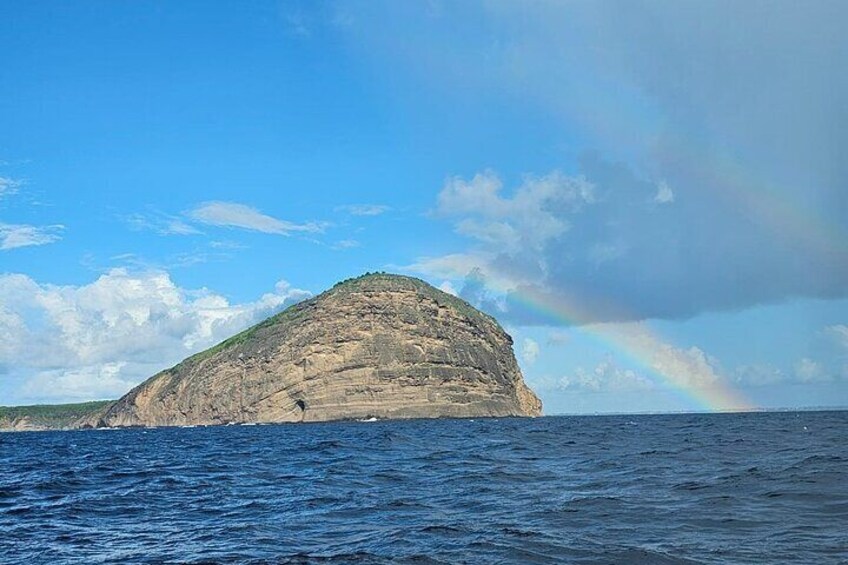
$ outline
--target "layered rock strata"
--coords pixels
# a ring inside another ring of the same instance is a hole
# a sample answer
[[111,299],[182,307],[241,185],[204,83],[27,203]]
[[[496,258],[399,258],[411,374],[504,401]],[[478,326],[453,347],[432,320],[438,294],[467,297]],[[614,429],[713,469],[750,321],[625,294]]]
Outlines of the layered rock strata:
[[150,378],[100,413],[81,423],[99,426],[156,426],[328,421],[341,419],[536,416],[541,413],[541,402],[524,383],[512,349],[512,339],[494,319],[457,298],[414,278],[376,273],[347,281],[316,297],[293,306],[218,345]]

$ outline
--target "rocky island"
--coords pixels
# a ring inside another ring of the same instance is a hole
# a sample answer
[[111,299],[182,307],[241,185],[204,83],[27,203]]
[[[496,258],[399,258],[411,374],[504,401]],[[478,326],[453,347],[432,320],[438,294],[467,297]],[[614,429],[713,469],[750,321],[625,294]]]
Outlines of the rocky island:
[[312,299],[303,301],[203,352],[197,354],[143,382],[121,398],[79,418],[69,427],[171,426],[249,423],[312,422],[352,419],[531,416],[541,415],[541,402],[524,383],[512,349],[512,339],[495,320],[462,300],[413,277],[384,274],[370,274],[340,283]]

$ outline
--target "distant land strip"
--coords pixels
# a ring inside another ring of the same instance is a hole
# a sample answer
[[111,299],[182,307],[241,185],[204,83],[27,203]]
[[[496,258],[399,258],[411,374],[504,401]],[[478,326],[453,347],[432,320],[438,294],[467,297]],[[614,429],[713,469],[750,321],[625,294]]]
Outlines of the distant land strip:
[[14,431],[59,429],[72,428],[76,421],[97,411],[115,402],[113,399],[69,404],[16,406],[6,407],[0,406],[0,431]]

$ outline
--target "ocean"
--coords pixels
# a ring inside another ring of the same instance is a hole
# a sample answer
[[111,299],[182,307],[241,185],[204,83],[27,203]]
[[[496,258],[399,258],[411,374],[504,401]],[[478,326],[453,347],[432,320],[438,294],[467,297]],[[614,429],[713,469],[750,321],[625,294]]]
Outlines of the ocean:
[[848,563],[848,412],[777,412],[724,414],[545,417],[536,419],[433,420],[19,433],[0,434],[0,564],[161,564],[439,563],[710,564]]

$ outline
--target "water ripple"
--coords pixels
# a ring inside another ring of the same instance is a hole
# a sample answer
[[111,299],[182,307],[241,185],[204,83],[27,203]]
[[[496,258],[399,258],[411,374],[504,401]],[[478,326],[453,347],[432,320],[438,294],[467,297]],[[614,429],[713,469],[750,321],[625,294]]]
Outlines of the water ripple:
[[798,413],[422,421],[170,429],[0,434],[0,563],[229,564],[263,565],[327,563],[453,564],[458,563],[641,563],[664,564],[796,563],[844,563],[848,549],[848,465],[848,412]]

